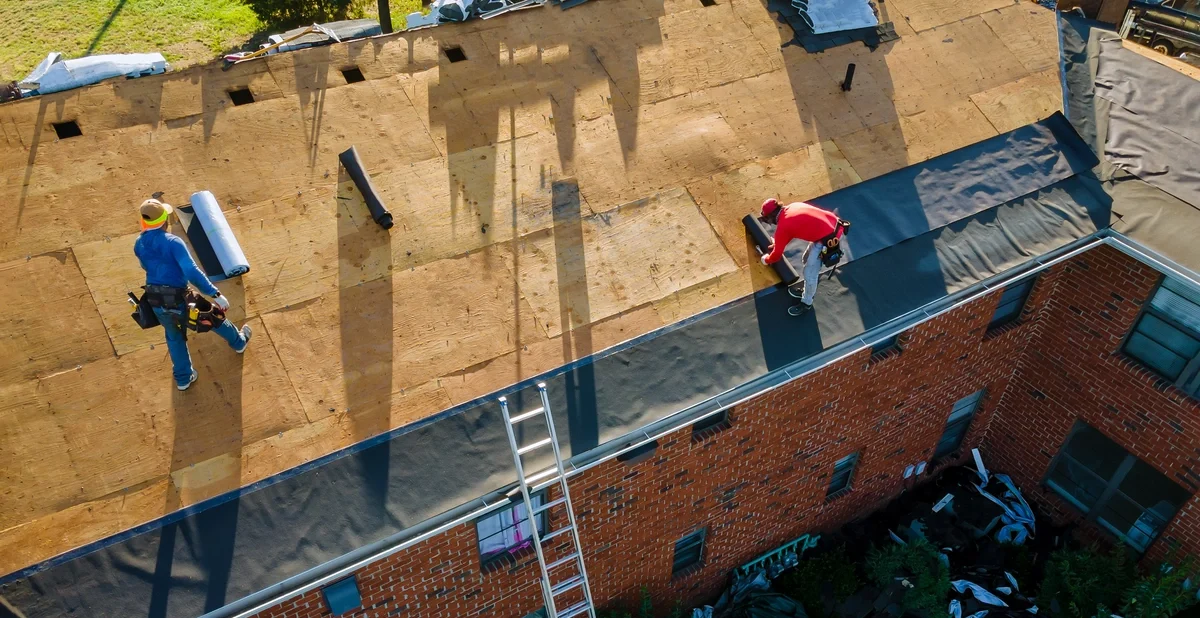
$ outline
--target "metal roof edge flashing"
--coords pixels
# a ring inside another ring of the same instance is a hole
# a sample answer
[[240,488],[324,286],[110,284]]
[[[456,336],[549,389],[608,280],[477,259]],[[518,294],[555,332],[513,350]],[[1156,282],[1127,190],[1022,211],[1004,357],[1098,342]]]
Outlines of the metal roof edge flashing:
[[[873,328],[857,337],[835,345],[820,353],[773,370],[739,386],[649,424],[633,432],[568,459],[566,476],[570,478],[675,431],[776,389],[826,366],[840,361],[879,342],[930,320],[1018,280],[1031,276],[1102,244],[1112,244],[1121,249],[1129,239],[1104,228],[990,278],[979,282]],[[478,518],[509,503],[508,492],[516,486],[515,482],[506,487],[438,515],[360,549],[291,577],[277,584],[204,615],[199,618],[248,618],[268,608],[342,578],[369,564],[404,550],[454,527]],[[1124,252],[1153,266],[1168,263],[1129,245]],[[745,300],[744,297],[659,330],[670,330]],[[627,343],[643,340],[660,333],[654,330]],[[488,395],[492,397],[517,389],[518,385]],[[546,373],[556,375],[561,368]],[[625,348],[625,343],[613,348]]]
[[1104,239],[1106,243],[1125,254],[1152,267],[1156,270],[1190,282],[1200,287],[1200,274],[1186,267],[1139,242],[1115,230],[1106,229]]

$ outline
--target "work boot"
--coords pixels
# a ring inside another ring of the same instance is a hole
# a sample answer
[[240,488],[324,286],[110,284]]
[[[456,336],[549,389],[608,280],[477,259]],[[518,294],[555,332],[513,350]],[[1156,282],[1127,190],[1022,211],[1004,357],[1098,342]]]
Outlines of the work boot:
[[805,285],[803,281],[800,281],[788,287],[788,292],[791,297],[798,299],[802,299],[804,291]]
[[788,308],[788,314],[791,316],[801,316],[812,310],[812,305],[801,302]]
[[236,351],[236,353],[241,354],[248,348],[248,344],[250,340],[252,335],[252,331],[249,325],[247,324],[242,327],[240,331],[244,342],[242,348]]
[[180,391],[186,391],[198,378],[198,372],[195,370],[193,370],[190,377],[189,381],[185,384],[177,384],[177,389]]

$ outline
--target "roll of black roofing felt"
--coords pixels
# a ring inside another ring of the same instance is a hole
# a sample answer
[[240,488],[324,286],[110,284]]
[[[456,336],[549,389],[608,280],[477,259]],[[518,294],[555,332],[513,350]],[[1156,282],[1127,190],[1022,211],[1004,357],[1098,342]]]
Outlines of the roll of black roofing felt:
[[[747,214],[742,221],[759,250],[765,252],[772,242],[771,236],[767,231],[760,220],[752,214]],[[786,257],[775,262],[772,266],[785,285],[791,285],[799,280],[800,276]]]
[[370,178],[367,174],[355,147],[351,147],[339,155],[339,160],[361,193],[374,221],[385,229],[390,229],[393,225],[392,215],[383,204]]

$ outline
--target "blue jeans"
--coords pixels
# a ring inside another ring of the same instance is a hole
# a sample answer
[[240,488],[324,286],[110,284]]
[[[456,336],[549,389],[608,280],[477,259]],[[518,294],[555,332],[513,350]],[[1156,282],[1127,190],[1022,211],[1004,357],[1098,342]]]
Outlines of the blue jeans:
[[[178,385],[185,385],[190,382],[193,368],[185,337],[184,316],[182,310],[166,309],[156,306],[153,310],[165,330],[167,347],[173,364],[173,375]],[[225,339],[232,349],[239,352],[245,349],[247,343],[240,332],[228,319],[211,331]]]

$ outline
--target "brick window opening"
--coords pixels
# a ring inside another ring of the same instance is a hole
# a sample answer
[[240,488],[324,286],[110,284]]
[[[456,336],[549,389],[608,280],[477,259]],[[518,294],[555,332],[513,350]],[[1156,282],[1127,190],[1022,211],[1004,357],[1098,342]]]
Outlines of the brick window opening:
[[254,98],[252,93],[247,87],[242,89],[230,91],[229,94],[231,100],[235,106],[246,105],[254,102]]
[[355,83],[365,81],[365,78],[360,68],[356,66],[351,68],[343,69],[341,72],[347,84]]
[[955,403],[945,425],[943,433],[938,442],[933,455],[933,461],[937,462],[959,450],[983,397],[985,390],[980,390],[961,399]]
[[658,440],[655,440],[626,452],[618,455],[616,459],[621,462],[631,465],[637,464],[650,458],[659,446]]
[[871,354],[869,362],[874,363],[899,355],[903,349],[903,344],[901,340],[901,333],[897,334],[873,344],[871,348]]
[[59,140],[74,137],[81,136],[82,132],[76,121],[72,120],[59,123],[52,123],[52,126]]
[[1159,288],[1144,309],[1130,333],[1124,345],[1124,352],[1151,370],[1169,380],[1192,397],[1200,397],[1200,292],[1176,280],[1165,278]]
[[694,569],[702,566],[707,528],[692,533],[675,542],[672,577],[689,573]]
[[361,596],[355,576],[351,576],[322,588],[322,595],[331,614],[340,615],[353,611],[361,607]]
[[[523,501],[519,501],[514,505],[492,513],[476,521],[476,529],[481,563],[485,568],[500,563],[506,563],[514,554],[532,547],[533,529]],[[534,511],[534,519],[539,534],[545,533],[547,520],[545,511],[538,511],[545,501],[544,493],[531,496],[531,501]]]
[[837,461],[834,465],[834,470],[831,476],[831,480],[826,495],[826,501],[848,493],[852,487],[851,483],[859,458],[859,453],[857,452]]
[[1144,552],[1175,515],[1177,511],[1190,497],[1188,492],[1152,467],[1129,453],[1098,430],[1078,420],[1052,464],[1045,480],[1046,486],[1073,505],[1102,527],[1138,551]]
[[447,58],[451,63],[455,63],[467,60],[467,56],[460,46],[451,46],[453,47],[448,47],[443,50]]
[[1025,280],[1010,285],[1003,290],[998,303],[987,330],[988,334],[993,334],[998,332],[1006,326],[1017,324],[1030,293],[1037,279],[1036,277],[1031,277]]
[[726,409],[716,414],[710,416],[692,425],[692,437],[693,441],[702,441],[728,428],[733,424],[730,415],[730,410]]

